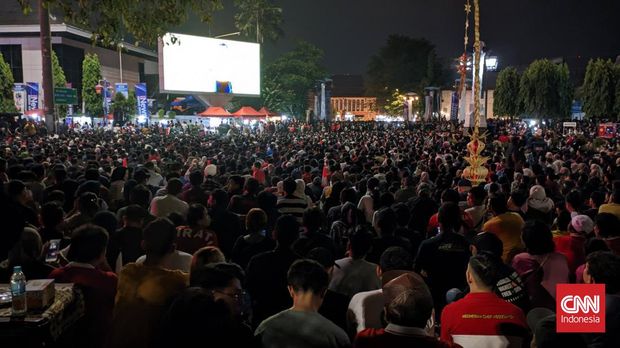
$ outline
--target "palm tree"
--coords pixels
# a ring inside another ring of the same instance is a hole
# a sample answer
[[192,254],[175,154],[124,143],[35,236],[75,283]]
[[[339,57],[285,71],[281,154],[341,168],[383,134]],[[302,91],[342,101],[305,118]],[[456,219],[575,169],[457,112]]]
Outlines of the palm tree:
[[256,42],[263,44],[265,39],[275,41],[284,34],[281,27],[282,21],[282,8],[276,6],[269,0],[235,0],[235,5],[237,12],[234,17],[236,28],[244,35],[256,35]]

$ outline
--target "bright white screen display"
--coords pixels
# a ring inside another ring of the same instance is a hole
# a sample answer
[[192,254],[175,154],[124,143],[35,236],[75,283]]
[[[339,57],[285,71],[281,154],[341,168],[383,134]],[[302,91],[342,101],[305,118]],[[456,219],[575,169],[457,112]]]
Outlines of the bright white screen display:
[[260,95],[260,49],[258,44],[188,35],[168,33],[162,39],[159,46],[160,84],[160,90],[168,92],[221,93],[239,95]]

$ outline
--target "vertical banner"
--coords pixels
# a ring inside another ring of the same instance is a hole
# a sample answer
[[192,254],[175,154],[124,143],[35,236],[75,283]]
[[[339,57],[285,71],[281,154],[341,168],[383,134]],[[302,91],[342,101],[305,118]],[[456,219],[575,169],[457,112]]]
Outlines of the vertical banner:
[[139,117],[146,121],[149,115],[148,110],[147,92],[147,88],[146,83],[139,83],[135,85],[135,90],[137,105],[137,112]]
[[116,83],[115,86],[115,92],[123,94],[126,97],[124,98],[128,98],[128,84],[126,83]]
[[27,96],[26,91],[26,87],[24,84],[20,83],[16,83],[14,84],[13,93],[15,106],[17,110],[17,112],[21,113],[25,113],[26,109]]
[[459,103],[458,92],[454,91],[453,93],[452,91],[451,101],[450,116],[450,120],[453,121],[458,121]]
[[25,110],[34,110],[39,109],[39,83],[35,82],[27,82],[26,84],[27,102],[27,109]]

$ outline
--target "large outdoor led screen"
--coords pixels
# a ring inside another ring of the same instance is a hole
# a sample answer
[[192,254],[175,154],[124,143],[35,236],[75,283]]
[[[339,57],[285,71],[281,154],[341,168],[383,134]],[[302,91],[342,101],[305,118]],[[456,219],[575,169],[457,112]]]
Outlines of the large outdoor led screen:
[[258,44],[188,35],[168,33],[159,42],[159,61],[160,89],[165,92],[176,93],[214,93],[240,95],[260,95],[260,50]]

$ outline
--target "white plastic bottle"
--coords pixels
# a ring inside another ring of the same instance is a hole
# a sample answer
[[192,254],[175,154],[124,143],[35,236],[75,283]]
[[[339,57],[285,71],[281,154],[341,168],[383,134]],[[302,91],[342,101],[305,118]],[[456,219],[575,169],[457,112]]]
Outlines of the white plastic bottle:
[[21,266],[14,266],[14,270],[12,275],[10,279],[11,293],[12,297],[12,316],[25,316],[27,311],[26,284],[26,277],[22,271]]

